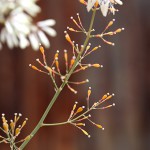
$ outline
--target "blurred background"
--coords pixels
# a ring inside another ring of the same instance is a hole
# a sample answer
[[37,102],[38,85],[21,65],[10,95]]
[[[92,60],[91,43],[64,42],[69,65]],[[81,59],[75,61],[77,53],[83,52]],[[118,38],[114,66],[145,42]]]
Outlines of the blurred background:
[[[75,101],[79,101],[80,105],[85,105],[86,101],[87,88],[91,85],[92,89],[91,103],[98,100],[104,94],[108,92],[115,93],[115,97],[111,101],[116,103],[116,107],[101,111],[96,111],[93,115],[94,122],[102,124],[105,128],[105,131],[101,131],[90,124],[86,125],[86,129],[91,135],[90,140],[77,129],[71,126],[65,126],[42,128],[31,141],[26,148],[28,150],[87,150],[144,150],[150,150],[150,54],[149,50],[150,44],[150,20],[149,16],[150,10],[150,1],[132,0],[125,0],[123,6],[119,7],[119,12],[114,16],[110,15],[106,18],[102,17],[101,12],[97,13],[96,20],[94,27],[97,32],[101,32],[107,24],[112,18],[116,19],[115,25],[112,28],[112,30],[120,27],[124,27],[125,31],[117,35],[110,38],[109,40],[115,42],[115,47],[104,44],[101,40],[96,40],[90,41],[95,45],[102,45],[101,49],[88,57],[86,61],[90,63],[99,63],[104,65],[104,69],[90,69],[73,77],[74,81],[89,79],[90,83],[83,85],[73,87],[78,90],[78,95],[75,95],[66,88],[62,93],[50,112],[46,121],[49,122],[60,122],[66,120],[70,112]],[[40,52],[33,51],[30,47],[24,50],[17,48],[10,51],[6,45],[1,52],[0,50],[0,113],[5,113],[10,120],[15,112],[22,113],[24,118],[28,117],[29,119],[28,123],[21,135],[24,137],[30,133],[38,122],[41,116],[52,97],[54,93],[52,83],[48,77],[29,68],[28,63],[36,64],[35,58],[41,58]],[[50,38],[51,44],[51,48],[46,50],[47,58],[50,62],[56,50],[60,50],[60,55],[63,55],[63,50],[66,49],[71,52],[70,46],[64,38],[64,33],[63,33],[67,26],[75,27],[71,21],[70,16],[75,16],[78,11],[86,28],[88,27],[91,14],[86,12],[86,8],[76,0],[71,1],[69,0],[41,0],[37,3],[42,7],[42,13],[35,19],[40,20],[50,18],[54,18],[57,23],[55,28],[58,34],[56,38]],[[70,33],[71,37],[80,44],[85,40],[83,35]],[[0,150],[5,150],[10,149],[4,145],[0,145]],[[65,69],[62,65],[61,70]]]

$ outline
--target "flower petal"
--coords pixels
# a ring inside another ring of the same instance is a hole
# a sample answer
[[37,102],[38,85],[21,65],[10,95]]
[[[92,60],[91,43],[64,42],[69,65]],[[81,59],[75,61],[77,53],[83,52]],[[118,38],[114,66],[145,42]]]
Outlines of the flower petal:
[[88,13],[90,11],[96,2],[98,0],[88,0],[87,7]]
[[9,21],[6,21],[5,24],[7,30],[10,34],[14,34],[14,31],[12,26]]
[[120,0],[115,0],[116,3],[120,5],[123,5],[123,2]]
[[57,34],[55,30],[49,27],[45,27],[41,29],[50,36],[55,37]]
[[44,33],[44,32],[40,30],[37,32],[42,45],[43,45],[47,48],[51,47],[50,46],[50,43],[48,39]]
[[7,45],[11,50],[14,46],[12,38],[8,32],[6,35],[6,41]]
[[37,4],[36,6],[35,1],[27,0],[19,0],[18,2],[20,6],[21,4],[21,6],[26,12],[32,16],[36,16],[38,12],[39,13],[41,10],[41,9]]
[[101,11],[104,17],[106,17],[108,12],[109,4],[111,2],[107,1],[106,3],[102,2],[101,6],[100,4]]
[[28,45],[29,47],[29,43],[27,39],[24,34],[19,34],[19,36],[20,44],[19,42],[20,48],[25,49]]
[[29,38],[32,48],[37,51],[39,48],[39,39],[36,37],[38,36],[33,33],[31,33],[30,35],[29,33]]
[[49,19],[47,20],[41,21],[36,24],[40,27],[47,26],[54,26],[56,23],[57,22],[53,19]]
[[3,28],[1,31],[0,38],[2,43],[3,41],[3,44],[6,40],[6,32],[7,34],[6,28]]

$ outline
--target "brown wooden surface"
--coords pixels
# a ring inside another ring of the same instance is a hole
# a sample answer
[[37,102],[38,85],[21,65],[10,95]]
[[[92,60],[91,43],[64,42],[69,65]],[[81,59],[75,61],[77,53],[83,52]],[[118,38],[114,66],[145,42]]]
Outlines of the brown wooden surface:
[[[149,50],[150,44],[149,40],[150,28],[149,9],[148,5],[149,1],[126,0],[123,7],[120,8],[120,12],[115,16],[116,20],[115,28],[122,26],[126,28],[125,32],[124,32],[110,40],[115,41],[116,46],[112,47],[104,45],[102,49],[89,57],[86,61],[93,62],[97,62],[104,65],[104,68],[99,70],[91,69],[80,75],[74,77],[75,80],[89,78],[91,83],[88,85],[78,87],[79,95],[75,96],[67,89],[62,93],[48,116],[47,121],[52,122],[66,121],[73,104],[77,99],[83,104],[86,96],[86,90],[89,85],[93,88],[92,97],[92,101],[96,100],[106,92],[114,92],[116,95],[114,99],[116,106],[115,108],[95,113],[95,121],[101,123],[105,126],[105,131],[103,132],[89,125],[87,126],[88,132],[89,130],[93,138],[89,139],[76,129],[72,127],[68,126],[46,128],[41,129],[26,148],[28,150],[105,150],[146,150],[150,149],[150,145],[149,141],[150,137],[150,121],[149,117],[150,113],[150,69]],[[24,136],[30,133],[38,121],[54,93],[49,78],[32,70],[28,66],[29,63],[35,64],[35,59],[41,57],[39,52],[35,52],[30,48],[23,50],[18,49],[10,50],[5,46],[3,50],[0,53],[0,113],[5,113],[10,119],[14,112],[19,112],[23,114],[23,117],[28,117],[29,119],[28,123],[22,134]],[[79,11],[86,27],[89,22],[89,17],[84,7],[75,0],[72,1],[68,0],[41,0],[39,3],[43,10],[41,14],[35,19],[38,20],[49,18],[55,18],[57,22],[56,28],[58,35],[56,38],[50,38],[51,42],[51,48],[46,51],[49,59],[57,49],[61,50],[70,48],[66,41],[64,39],[64,31],[68,25],[71,26],[70,16],[74,16]],[[96,22],[95,29],[102,31],[101,26],[105,26],[111,17],[107,19],[104,18],[98,13]],[[83,41],[83,38],[77,34],[74,38]],[[5,150],[9,149],[0,144],[0,150]]]

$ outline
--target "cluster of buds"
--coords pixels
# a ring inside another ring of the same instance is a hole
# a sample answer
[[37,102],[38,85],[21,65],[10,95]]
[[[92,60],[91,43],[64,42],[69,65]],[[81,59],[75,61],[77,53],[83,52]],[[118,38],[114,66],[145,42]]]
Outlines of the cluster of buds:
[[73,28],[67,27],[68,30],[74,32],[80,32],[78,33],[82,32],[86,34],[87,33],[84,27],[83,26],[79,13],[77,13],[77,16],[78,20],[75,20],[72,15],[71,17],[70,17],[73,22],[78,28],[77,30]]
[[[68,74],[72,68],[76,60],[76,54],[74,50],[75,49],[79,46],[76,45],[75,47],[74,42],[73,42],[71,41],[70,36],[66,33],[67,38],[66,36],[67,42],[69,38],[71,43],[72,42],[73,43],[73,55],[69,62],[68,54],[67,50],[64,50],[64,55],[63,53],[65,65],[66,70],[65,74],[63,74],[60,68],[59,57],[59,50],[57,50],[53,58],[52,64],[50,65],[48,65],[45,54],[45,50],[44,50],[43,46],[40,45],[40,51],[42,54],[43,58],[43,62],[42,62],[38,59],[35,60],[40,64],[41,68],[42,67],[47,71],[44,71],[40,69],[35,66],[30,64],[29,66],[33,69],[42,73],[44,73],[50,76],[55,86],[55,89],[57,92],[58,86],[56,82],[56,77],[58,77],[62,82],[62,83],[67,81],[65,80]],[[100,47],[96,47],[89,51],[91,44],[90,44],[86,47],[86,51],[85,52],[78,62],[78,67],[77,65],[75,70],[71,73],[73,74],[77,73],[91,67],[99,68],[104,66],[101,65],[99,64],[82,64],[82,59],[89,55],[90,53],[98,49]],[[89,81],[88,79],[84,79],[86,80],[75,82],[76,81],[72,81],[68,80],[66,84],[70,91],[71,91],[76,94],[78,92],[70,85],[78,85],[88,83]],[[79,48],[78,50],[80,51]],[[81,47],[82,49],[82,46]]]
[[[98,34],[94,35],[94,34],[89,37],[92,38],[100,38],[107,44],[114,46],[115,44],[105,39],[104,37],[108,36],[112,36],[117,34],[124,30],[124,28],[119,28],[114,31],[108,31],[110,27],[114,24],[115,20],[114,18],[113,20],[111,20],[102,32]],[[72,16],[71,19],[73,22],[78,28],[78,30],[75,29],[71,27],[67,27],[68,30],[74,32],[80,32],[85,34],[86,36],[88,32],[86,30],[83,26],[82,22],[80,18],[79,13],[77,13],[77,16],[78,20],[75,20]],[[71,41],[71,39],[69,35],[70,34],[66,34],[66,38],[68,41],[74,48],[74,49],[79,50],[78,47],[78,43],[76,47],[75,47],[74,41]],[[91,32],[94,32],[95,30],[96,29],[92,29]],[[66,30],[65,33],[67,33]]]
[[[97,63],[93,64],[88,63],[84,64],[83,60],[92,53],[101,48],[101,46],[100,45],[93,47],[89,41],[92,38],[101,38],[105,43],[110,45],[114,45],[114,43],[108,41],[103,37],[107,36],[111,36],[121,32],[125,28],[121,28],[114,30],[116,31],[108,31],[109,28],[113,25],[115,20],[110,21],[102,33],[98,34],[94,34],[95,30],[93,29],[92,28],[92,20],[88,31],[85,29],[80,18],[79,13],[77,13],[77,20],[72,17],[71,18],[72,22],[74,23],[77,29],[76,29],[72,27],[67,27],[68,31],[64,31],[66,41],[71,45],[72,53],[71,60],[69,56],[68,58],[68,53],[66,49],[64,51],[63,55],[66,71],[65,69],[65,73],[62,73],[62,71],[60,67],[60,63],[59,59],[61,54],[60,54],[59,50],[57,50],[52,60],[52,64],[48,65],[45,54],[45,50],[44,50],[43,46],[40,45],[40,51],[42,55],[43,59],[43,61],[36,59],[40,66],[45,69],[45,71],[40,69],[35,66],[30,64],[29,66],[33,69],[42,73],[49,75],[51,78],[55,87],[56,95],[58,90],[62,90],[62,88],[66,85],[72,92],[76,94],[78,92],[72,87],[72,83],[77,85],[82,84],[89,82],[89,80],[88,79],[78,82],[70,81],[70,77],[75,74],[85,70],[91,67],[97,68],[101,68],[104,66]],[[88,121],[93,125],[103,130],[104,130],[103,126],[92,121],[90,112],[96,110],[102,110],[115,106],[115,103],[104,106],[102,106],[103,103],[111,99],[114,95],[115,94],[110,94],[108,93],[102,96],[102,98],[96,102],[91,105],[90,98],[92,92],[90,86],[87,93],[87,108],[84,106],[78,107],[78,102],[75,102],[75,103],[67,121],[66,122],[51,124],[43,124],[43,126],[50,126],[57,125],[70,124],[74,126],[80,130],[86,135],[90,138],[90,134],[83,128],[86,124],[85,120],[86,121]],[[69,33],[70,31],[72,32],[79,33],[83,33],[86,37],[86,39],[83,45],[80,45],[73,40],[72,39]],[[102,3],[96,3],[101,1],[103,4],[104,0],[100,0],[98,1],[94,0],[93,2],[93,6],[90,8],[97,8],[93,10],[96,11],[99,5],[100,7]],[[60,87],[58,86],[56,80],[56,76],[60,79],[62,83]],[[87,2],[83,0],[79,1],[86,5],[87,5],[90,0]],[[115,4],[117,1],[109,0],[111,1],[108,0],[109,5],[111,3],[110,2]],[[94,17],[94,13],[93,11],[93,15]],[[110,10],[110,5],[109,7]]]
[[[80,85],[78,84],[83,84],[89,82],[89,80],[87,79],[77,82],[71,81],[66,80],[67,75],[70,74],[70,70],[72,75],[81,71],[83,71],[91,67],[100,68],[101,68],[104,66],[96,63],[94,64],[87,63],[89,64],[87,64],[83,63],[83,59],[88,56],[93,52],[94,52],[100,48],[102,47],[100,45],[93,47],[92,46],[90,42],[86,47],[83,45],[76,44],[76,42],[72,40],[68,32],[66,31],[64,31],[65,35],[65,38],[72,48],[72,56],[70,60],[69,61],[68,53],[66,49],[65,48],[63,56],[64,58],[66,71],[64,75],[64,72],[63,74],[60,67],[59,58],[60,55],[59,50],[57,50],[53,58],[52,64],[49,66],[46,59],[44,48],[40,45],[40,50],[43,56],[43,62],[42,62],[38,59],[35,60],[40,64],[40,65],[46,69],[46,71],[44,71],[30,64],[30,68],[31,66],[33,69],[51,76],[53,82],[55,87],[56,92],[58,88],[56,81],[56,75],[61,81],[62,82],[67,82],[66,84],[69,89],[74,93],[76,94],[77,92],[72,86],[73,84]],[[124,28],[120,28],[114,31],[105,32],[113,25],[113,24],[115,20],[111,20],[113,21],[110,21],[104,30],[101,34],[91,35],[90,34],[90,38],[100,38],[106,43],[110,45],[114,45],[114,43],[108,41],[103,37],[107,36],[114,35],[124,30]],[[77,19],[74,19],[72,16],[71,19],[78,29],[77,30],[71,27],[67,27],[68,30],[72,32],[79,32],[84,33],[87,37],[88,32],[86,30],[83,26],[79,13],[77,13]],[[93,32],[96,30],[92,29],[91,32]],[[85,48],[84,51],[83,52],[83,48]]]
[[104,95],[103,96],[101,99],[96,102],[91,106],[90,107],[89,101],[90,103],[91,87],[89,87],[87,94],[87,109],[85,106],[77,107],[78,103],[79,102],[75,102],[75,103],[72,110],[71,111],[70,115],[67,122],[72,125],[76,127],[83,132],[86,136],[91,137],[89,133],[84,129],[82,128],[86,125],[85,122],[86,120],[90,122],[93,125],[100,129],[104,130],[103,126],[94,122],[91,120],[92,116],[91,116],[90,112],[94,110],[98,110],[98,109],[102,110],[115,106],[115,103],[105,106],[100,107],[102,106],[100,105],[108,100],[110,100],[114,95],[115,94],[111,94],[111,95],[108,93]]
[[105,39],[105,36],[112,36],[117,34],[124,30],[124,28],[119,28],[114,31],[108,31],[107,33],[107,31],[114,23],[115,19],[111,20],[113,21],[110,21],[106,27],[101,34],[91,35],[91,37],[101,38],[105,43],[113,46],[116,44],[114,43],[113,43]]
[[3,126],[1,127],[0,128],[1,132],[2,130],[2,135],[0,135],[0,143],[3,143],[10,144],[11,149],[18,150],[17,144],[24,142],[24,141],[29,139],[31,137],[29,136],[28,136],[24,139],[17,141],[16,140],[16,139],[19,135],[26,124],[28,119],[29,118],[25,118],[25,119],[21,125],[17,125],[18,122],[22,115],[23,114],[18,113],[20,114],[15,113],[14,115],[14,119],[9,122],[8,121],[5,116],[5,114],[2,114],[2,122]]

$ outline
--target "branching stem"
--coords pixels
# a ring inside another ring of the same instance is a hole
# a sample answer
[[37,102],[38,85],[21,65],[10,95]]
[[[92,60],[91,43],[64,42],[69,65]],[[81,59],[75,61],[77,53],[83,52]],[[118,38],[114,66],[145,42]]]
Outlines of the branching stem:
[[56,123],[48,124],[43,123],[42,125],[43,127],[46,126],[57,126],[64,125],[69,123],[69,121],[67,121],[65,122]]
[[49,70],[49,74],[51,78],[56,90],[58,90],[58,87],[53,77],[51,72]]
[[[79,62],[80,58],[84,51],[88,43],[90,38],[91,38],[91,34],[94,21],[96,12],[96,8],[95,10],[94,8],[91,20],[89,29],[87,33],[87,37],[86,38],[83,46],[81,51],[79,53],[73,65],[65,79],[65,80],[62,84],[56,91],[55,95],[54,96],[50,102],[48,106],[40,120],[34,129],[31,133],[30,135],[30,139],[24,141],[20,147],[20,150],[23,150],[31,139],[32,139],[37,132],[43,125],[43,123],[48,114],[51,109],[53,105],[57,99],[62,90],[65,86],[70,77],[77,66]],[[63,123],[65,124],[68,122]]]

